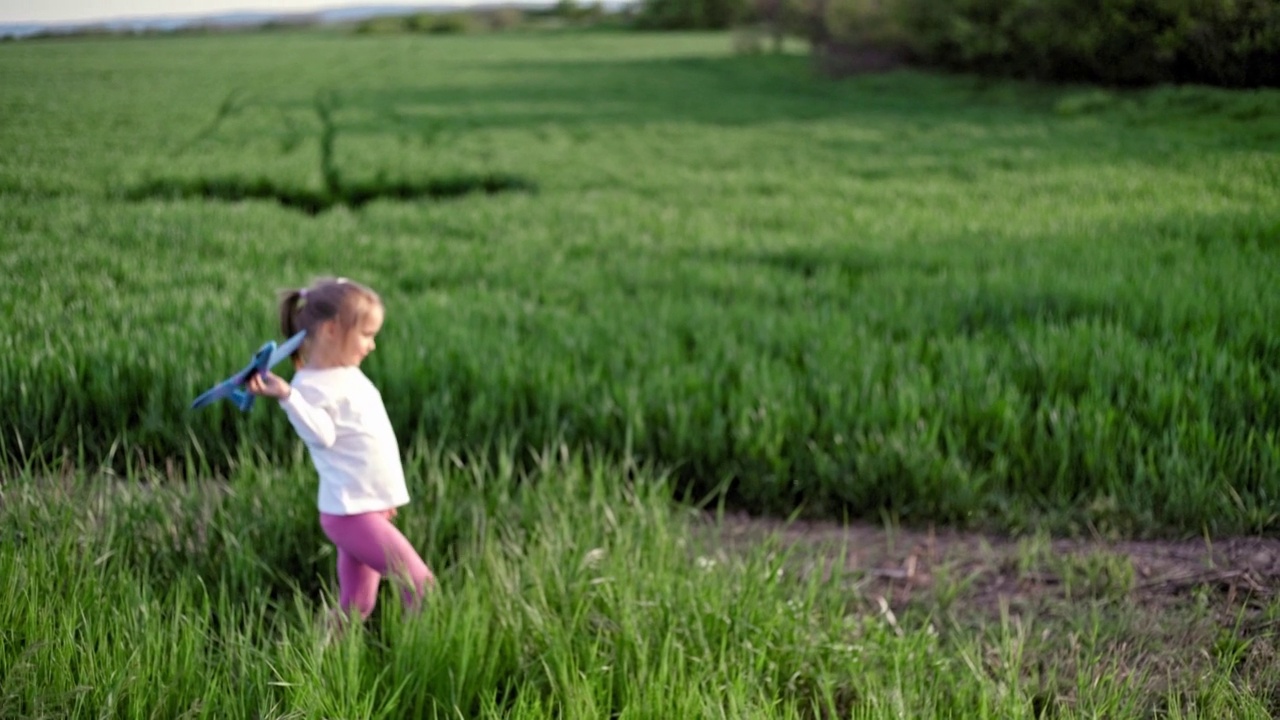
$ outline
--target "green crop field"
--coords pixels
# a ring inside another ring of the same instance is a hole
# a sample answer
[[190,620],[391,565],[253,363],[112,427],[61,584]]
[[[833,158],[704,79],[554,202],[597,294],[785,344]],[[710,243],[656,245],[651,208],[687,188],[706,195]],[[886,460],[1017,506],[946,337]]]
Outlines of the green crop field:
[[[313,32],[0,43],[0,323],[0,717],[1037,717],[1267,717],[1280,710],[1276,601],[1262,602],[1174,669],[1146,661],[1184,646],[1135,647],[1113,636],[1115,596],[1074,604],[1069,626],[1008,614],[978,626],[933,607],[897,618],[857,592],[859,579],[766,545],[724,558],[700,532],[688,499],[756,512],[989,530],[1161,538],[1275,534],[1280,514],[1280,92],[1039,86],[905,71],[837,80],[816,76],[806,54],[735,56],[728,34],[524,33],[462,37],[365,37]],[[381,389],[407,456],[412,504],[403,525],[441,575],[442,590],[420,618],[401,619],[386,594],[370,631],[321,647],[316,626],[334,560],[314,520],[314,475],[282,412],[263,403],[246,415],[227,405],[190,412],[189,401],[278,335],[274,294],[322,275],[352,276],[382,293],[388,318],[365,370]]]

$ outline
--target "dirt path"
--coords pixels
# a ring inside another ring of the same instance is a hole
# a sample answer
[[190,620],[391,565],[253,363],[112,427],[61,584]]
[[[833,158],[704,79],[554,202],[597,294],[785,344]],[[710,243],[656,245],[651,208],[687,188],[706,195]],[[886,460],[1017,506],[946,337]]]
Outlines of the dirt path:
[[997,613],[1001,604],[1034,602],[1047,597],[1121,599],[1154,608],[1173,605],[1195,593],[1211,593],[1227,607],[1263,607],[1280,600],[1280,538],[1235,538],[1210,541],[1146,541],[1052,540],[1046,537],[1012,538],[944,530],[890,529],[869,523],[842,524],[812,521],[786,522],[737,514],[726,516],[713,534],[724,550],[777,538],[797,561],[813,566],[843,558],[843,571],[859,576],[864,595],[884,597],[895,605],[903,605],[915,598],[943,593],[963,597],[968,604]]

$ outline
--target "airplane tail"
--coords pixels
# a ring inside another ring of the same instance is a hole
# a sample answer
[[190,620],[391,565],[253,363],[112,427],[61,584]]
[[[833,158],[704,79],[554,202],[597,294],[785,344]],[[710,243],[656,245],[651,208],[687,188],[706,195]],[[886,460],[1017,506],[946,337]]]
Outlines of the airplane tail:
[[242,388],[237,388],[230,393],[229,399],[243,412],[248,412],[253,406],[255,399],[255,395]]

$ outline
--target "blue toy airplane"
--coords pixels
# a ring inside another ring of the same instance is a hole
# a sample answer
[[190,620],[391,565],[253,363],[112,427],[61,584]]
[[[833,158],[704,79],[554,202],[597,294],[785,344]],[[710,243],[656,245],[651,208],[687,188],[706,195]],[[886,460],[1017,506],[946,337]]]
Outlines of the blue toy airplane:
[[220,399],[229,399],[242,411],[247,412],[252,408],[255,396],[243,387],[253,375],[264,373],[292,354],[304,339],[306,331],[302,330],[277,347],[275,341],[268,341],[256,352],[251,361],[246,367],[199,396],[192,403],[192,409],[200,408]]

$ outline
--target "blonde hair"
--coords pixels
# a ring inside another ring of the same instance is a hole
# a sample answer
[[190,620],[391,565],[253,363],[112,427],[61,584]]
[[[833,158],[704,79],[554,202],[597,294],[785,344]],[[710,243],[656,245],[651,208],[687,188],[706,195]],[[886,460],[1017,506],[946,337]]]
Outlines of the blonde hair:
[[319,326],[334,319],[345,333],[359,324],[372,308],[383,306],[379,295],[369,287],[342,277],[331,278],[325,277],[313,281],[308,287],[288,290],[281,293],[279,307],[282,333],[288,338],[303,330],[307,330],[307,337],[292,356],[294,367],[299,368],[305,363],[306,355]]

